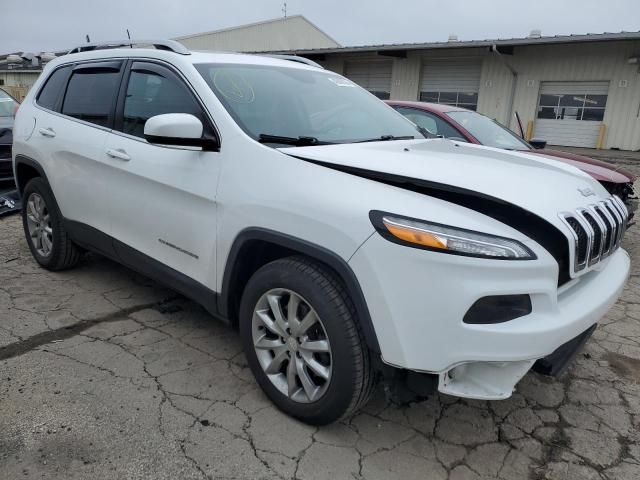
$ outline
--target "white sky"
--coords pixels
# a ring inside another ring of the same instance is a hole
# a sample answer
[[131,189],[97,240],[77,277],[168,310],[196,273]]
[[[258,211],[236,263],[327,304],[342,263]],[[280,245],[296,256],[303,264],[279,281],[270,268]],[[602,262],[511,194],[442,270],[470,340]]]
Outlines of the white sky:
[[[288,0],[288,15],[302,14],[343,45],[438,41],[445,41],[451,33],[463,40],[524,37],[533,29],[541,29],[544,35],[630,31],[640,31],[640,0],[351,0]],[[26,51],[31,52],[63,50],[84,42],[86,33],[95,41],[126,38],[125,29],[130,29],[133,38],[167,38],[223,28],[275,18],[282,15],[282,0],[102,0],[0,0],[0,54]]]

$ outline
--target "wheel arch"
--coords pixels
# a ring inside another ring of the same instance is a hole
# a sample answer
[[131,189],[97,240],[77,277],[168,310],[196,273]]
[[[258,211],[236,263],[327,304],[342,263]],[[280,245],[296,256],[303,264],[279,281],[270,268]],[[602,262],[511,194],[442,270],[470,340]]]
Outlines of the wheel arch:
[[230,319],[232,323],[237,323],[240,300],[245,287],[252,274],[262,266],[276,259],[294,255],[303,255],[315,260],[329,268],[341,280],[354,304],[357,314],[357,318],[369,348],[380,354],[380,348],[365,298],[356,276],[345,260],[333,252],[319,245],[282,233],[262,228],[254,227],[245,229],[237,235],[227,256],[221,292],[218,298],[218,309],[221,315]]
[[15,182],[21,197],[27,183],[33,178],[40,177],[49,184],[47,176],[41,164],[32,158],[20,154],[15,157],[14,169],[15,167]]

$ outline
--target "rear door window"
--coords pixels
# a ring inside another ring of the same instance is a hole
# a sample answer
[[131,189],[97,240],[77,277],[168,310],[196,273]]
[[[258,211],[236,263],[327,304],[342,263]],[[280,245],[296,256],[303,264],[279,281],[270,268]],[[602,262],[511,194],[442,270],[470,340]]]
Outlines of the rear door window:
[[62,98],[69,74],[71,70],[71,66],[56,69],[49,77],[37,97],[37,104],[47,109],[55,111],[59,111]]
[[62,110],[63,114],[101,126],[110,127],[121,77],[120,70],[121,62],[104,62],[76,66],[72,73],[63,102]]

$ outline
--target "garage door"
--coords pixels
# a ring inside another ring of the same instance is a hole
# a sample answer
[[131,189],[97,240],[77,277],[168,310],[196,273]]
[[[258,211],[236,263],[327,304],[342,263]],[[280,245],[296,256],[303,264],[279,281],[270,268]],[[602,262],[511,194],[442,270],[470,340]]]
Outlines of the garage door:
[[545,140],[552,145],[574,146],[592,148],[596,147],[600,129],[604,117],[609,87],[609,82],[542,82],[541,87],[533,136]]
[[420,88],[420,101],[454,105],[473,110],[477,110],[478,95],[481,71],[481,59],[439,59],[426,61],[422,68]]
[[391,84],[393,61],[391,60],[374,59],[366,61],[357,61],[345,62],[345,76],[354,82],[372,93],[382,99],[390,99]]

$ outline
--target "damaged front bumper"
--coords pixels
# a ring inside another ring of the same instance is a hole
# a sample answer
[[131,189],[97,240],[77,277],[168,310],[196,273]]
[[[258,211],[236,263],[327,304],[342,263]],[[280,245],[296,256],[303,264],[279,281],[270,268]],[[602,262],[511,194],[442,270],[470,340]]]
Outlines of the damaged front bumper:
[[442,393],[463,397],[487,400],[500,400],[510,397],[514,387],[530,369],[545,376],[559,377],[569,366],[575,357],[582,349],[597,327],[596,323],[588,329],[573,339],[560,346],[552,354],[537,360],[528,360],[508,362],[472,362],[459,365],[438,375],[438,390]]
[[[630,269],[630,258],[623,249],[618,249],[591,271],[557,288],[558,265],[545,251],[537,251],[538,260],[529,262],[503,262],[451,256],[400,247],[394,248],[394,256],[388,255],[386,240],[374,236],[349,260],[366,295],[379,344],[382,364],[403,371],[411,371],[436,384],[439,392],[462,397],[484,399],[504,399],[511,395],[519,380],[541,359],[536,368],[544,368],[545,361],[551,365],[550,373],[559,372],[570,360],[569,352],[574,354],[580,349],[571,342],[596,324],[617,300],[625,285]],[[527,293],[531,301],[531,313],[498,323],[472,324],[463,320],[478,299],[492,296],[521,295]],[[411,391],[417,391],[414,375],[407,375],[407,380],[412,380]],[[561,366],[560,356],[565,360]]]

